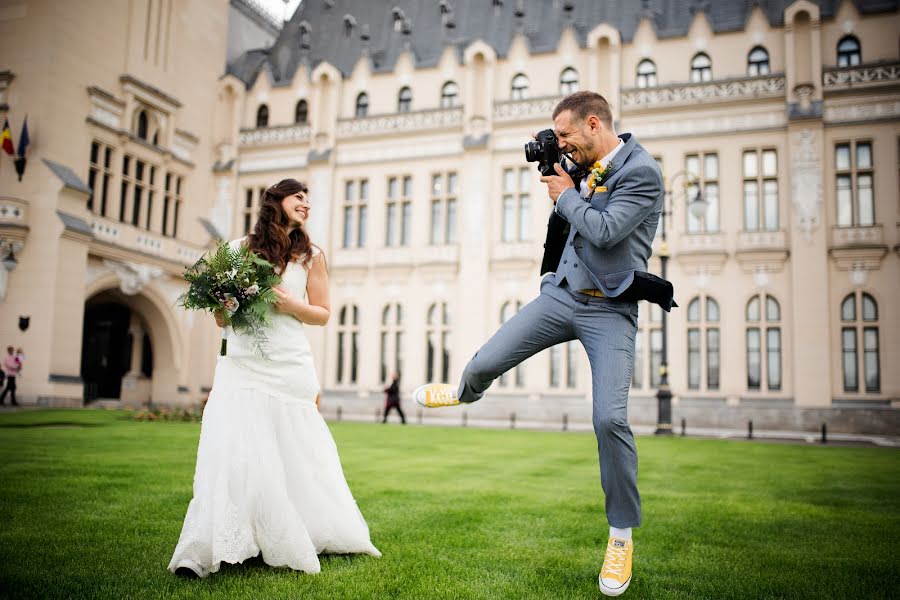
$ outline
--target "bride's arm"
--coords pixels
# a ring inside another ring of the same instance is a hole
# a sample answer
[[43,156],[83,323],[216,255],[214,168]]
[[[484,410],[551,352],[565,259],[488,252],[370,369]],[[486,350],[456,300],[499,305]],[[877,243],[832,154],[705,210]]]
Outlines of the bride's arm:
[[320,253],[313,257],[308,275],[307,288],[308,304],[290,296],[278,288],[274,288],[281,300],[274,306],[280,311],[293,316],[300,321],[307,324],[324,326],[330,317],[330,302],[328,284],[328,277],[323,254]]

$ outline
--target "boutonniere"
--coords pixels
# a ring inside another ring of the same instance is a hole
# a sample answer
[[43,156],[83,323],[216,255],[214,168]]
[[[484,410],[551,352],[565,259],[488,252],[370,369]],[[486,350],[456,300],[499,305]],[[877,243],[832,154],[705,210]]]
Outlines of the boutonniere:
[[597,161],[593,165],[590,170],[589,178],[587,184],[588,189],[593,193],[600,182],[611,171],[612,163],[607,164],[605,168],[603,167],[601,162]]

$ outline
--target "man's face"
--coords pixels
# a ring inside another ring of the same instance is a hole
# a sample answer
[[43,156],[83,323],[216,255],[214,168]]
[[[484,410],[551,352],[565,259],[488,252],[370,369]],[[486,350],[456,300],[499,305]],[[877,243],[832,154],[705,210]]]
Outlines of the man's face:
[[554,122],[555,130],[558,140],[558,145],[562,151],[570,153],[576,163],[586,166],[592,165],[597,159],[597,141],[587,121],[581,121],[574,117],[571,110],[565,110],[558,114]]

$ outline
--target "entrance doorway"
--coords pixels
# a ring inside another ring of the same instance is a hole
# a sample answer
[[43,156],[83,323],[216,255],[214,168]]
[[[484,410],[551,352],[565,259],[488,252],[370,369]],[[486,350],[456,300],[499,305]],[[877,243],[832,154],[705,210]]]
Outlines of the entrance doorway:
[[85,384],[85,402],[100,398],[107,399],[117,399],[121,397],[122,378],[129,371],[131,363],[131,341],[129,337],[129,326],[131,318],[131,310],[126,305],[110,302],[101,302],[94,304],[88,304],[85,309],[82,352],[81,376]]

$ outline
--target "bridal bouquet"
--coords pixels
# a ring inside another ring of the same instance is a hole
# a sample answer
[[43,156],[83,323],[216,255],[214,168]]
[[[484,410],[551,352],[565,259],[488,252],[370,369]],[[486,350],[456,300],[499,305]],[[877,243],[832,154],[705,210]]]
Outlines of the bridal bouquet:
[[222,334],[221,355],[226,355],[228,328],[249,334],[253,338],[255,348],[263,356],[263,345],[266,340],[264,329],[269,323],[267,315],[269,306],[277,303],[278,297],[271,288],[281,281],[272,264],[263,259],[243,244],[234,249],[224,242],[220,242],[214,254],[206,254],[192,266],[185,270],[184,277],[190,285],[188,290],[180,299],[180,305],[187,309],[206,310],[219,313],[226,324]]

